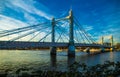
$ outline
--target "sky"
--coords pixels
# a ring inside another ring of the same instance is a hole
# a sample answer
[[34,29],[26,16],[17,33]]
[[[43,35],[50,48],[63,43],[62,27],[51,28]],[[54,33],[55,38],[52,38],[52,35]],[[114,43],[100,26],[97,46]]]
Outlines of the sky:
[[62,18],[68,15],[69,10],[72,9],[73,11],[74,16],[76,17],[87,32],[98,41],[98,39],[99,41],[101,36],[105,36],[106,39],[110,39],[109,38],[112,34],[115,42],[120,42],[120,0],[0,0],[0,30],[8,30],[10,29],[22,27],[32,25],[50,20],[52,19],[52,17],[58,18]]

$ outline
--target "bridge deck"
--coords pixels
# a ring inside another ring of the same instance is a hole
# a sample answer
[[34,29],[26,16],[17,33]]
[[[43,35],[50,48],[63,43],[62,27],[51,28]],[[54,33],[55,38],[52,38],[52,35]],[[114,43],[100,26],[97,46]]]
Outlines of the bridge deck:
[[[58,43],[44,42],[24,42],[20,41],[22,42],[18,41],[0,41],[0,49],[9,49],[22,48],[22,49],[27,48],[45,48],[53,46],[58,47],[68,47],[69,44],[67,43]],[[78,47],[105,47],[109,48],[111,46],[107,46],[98,44],[87,44],[79,43],[75,43],[75,46]]]

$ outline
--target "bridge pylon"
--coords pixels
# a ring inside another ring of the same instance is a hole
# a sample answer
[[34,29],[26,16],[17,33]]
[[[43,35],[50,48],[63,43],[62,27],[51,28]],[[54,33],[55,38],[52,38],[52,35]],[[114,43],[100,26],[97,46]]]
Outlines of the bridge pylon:
[[[104,37],[102,35],[101,40],[101,45],[105,45],[104,44]],[[106,51],[104,50],[106,49],[102,46],[100,48],[101,53],[102,52]]]
[[113,37],[112,35],[110,39],[111,41],[111,47],[113,47]]
[[113,42],[113,37],[112,35],[110,39],[111,43],[111,46],[110,51],[114,51]]
[[101,40],[101,45],[104,45],[104,37],[102,35]]
[[[52,28],[52,32],[51,39],[52,43],[55,43],[55,18],[52,18],[52,23],[51,21]],[[50,49],[50,54],[52,55],[56,55],[56,47],[54,46],[53,45]]]
[[71,9],[69,12],[69,16],[67,17],[69,20],[70,25],[69,30],[69,39],[68,52],[68,56],[75,56],[75,52],[74,39],[74,33],[73,28],[74,30],[73,23],[73,14]]

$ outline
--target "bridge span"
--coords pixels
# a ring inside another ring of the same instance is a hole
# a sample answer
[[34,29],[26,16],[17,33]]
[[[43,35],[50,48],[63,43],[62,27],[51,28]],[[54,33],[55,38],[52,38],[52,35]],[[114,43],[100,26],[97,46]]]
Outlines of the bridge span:
[[[48,48],[52,46],[53,47],[68,47],[69,45],[69,43],[66,43],[62,42],[64,43],[60,42],[61,43],[57,42],[53,42],[55,43],[49,42],[33,42],[19,41],[0,41],[0,49],[25,49],[34,48],[32,49],[37,48]],[[106,48],[110,48],[110,46],[103,45],[105,46],[98,44],[88,44],[78,43],[73,44],[76,46],[74,47],[94,47],[98,48],[102,47]]]
[[[111,39],[111,46],[108,46],[104,45],[103,41],[103,37],[102,40],[102,44],[96,44],[95,40],[87,33],[77,19],[73,14],[72,10],[70,10],[69,13],[69,15],[63,18],[56,19],[54,18],[49,22],[42,23],[30,26],[28,26],[20,28],[9,30],[4,30],[0,31],[0,39],[5,41],[0,41],[0,49],[27,49],[44,48],[50,48],[50,51],[51,55],[56,55],[56,48],[59,47],[66,47],[68,50],[68,56],[75,56],[75,53],[76,47],[88,47],[89,50],[89,47],[101,48],[102,52],[103,50],[104,52],[105,48],[112,48],[113,46],[113,36]],[[36,37],[36,42],[31,42],[35,40]],[[25,40],[25,36],[27,40],[26,42]],[[28,36],[31,35],[32,35],[32,37]],[[49,41],[51,42],[46,42]]]

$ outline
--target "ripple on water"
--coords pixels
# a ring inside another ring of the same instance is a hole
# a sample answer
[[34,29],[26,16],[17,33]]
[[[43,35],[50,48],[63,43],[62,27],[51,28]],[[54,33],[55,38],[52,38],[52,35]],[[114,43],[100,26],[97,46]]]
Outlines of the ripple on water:
[[66,70],[68,65],[73,62],[76,61],[82,63],[86,63],[88,65],[95,65],[99,63],[99,64],[101,63],[105,63],[103,62],[107,60],[114,61],[120,61],[120,52],[111,52],[103,53],[95,55],[88,55],[87,53],[81,52],[76,52],[76,55],[75,60],[73,57],[72,59],[67,57],[67,52],[57,52],[57,56],[56,57],[52,57],[48,54],[50,54],[50,51],[42,51],[26,50],[8,50],[10,51],[6,50],[1,50],[0,53],[0,72],[4,71],[2,70],[11,69],[14,73],[15,71],[16,70],[20,68],[27,68],[31,69],[31,70],[36,68],[37,69],[51,69],[51,71],[53,67],[53,70]]

